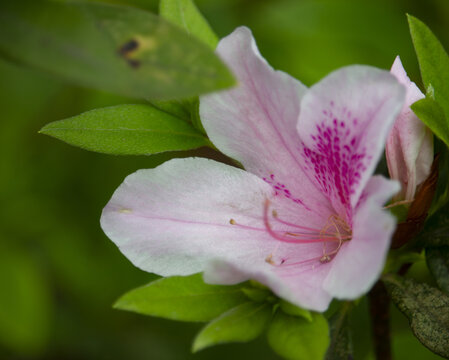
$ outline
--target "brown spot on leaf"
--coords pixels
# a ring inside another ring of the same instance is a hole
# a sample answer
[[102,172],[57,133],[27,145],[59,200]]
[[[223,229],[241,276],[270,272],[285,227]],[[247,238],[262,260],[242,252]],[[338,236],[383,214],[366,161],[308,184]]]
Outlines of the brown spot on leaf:
[[128,64],[133,68],[136,69],[139,67],[140,67],[141,63],[139,60],[133,59],[127,59]]
[[120,47],[119,51],[118,51],[120,55],[126,57],[132,52],[138,49],[139,45],[139,44],[136,39],[131,39]]
[[138,60],[131,57],[135,52],[139,49],[140,45],[138,41],[134,39],[131,39],[120,47],[118,51],[118,54],[126,60],[129,66],[135,69],[139,68],[141,64],[142,63]]

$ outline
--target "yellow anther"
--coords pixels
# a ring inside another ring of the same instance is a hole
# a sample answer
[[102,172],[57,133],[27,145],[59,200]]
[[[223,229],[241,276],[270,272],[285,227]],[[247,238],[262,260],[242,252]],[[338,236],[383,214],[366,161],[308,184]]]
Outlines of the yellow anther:
[[275,265],[275,263],[272,258],[273,258],[273,254],[268,255],[265,259],[265,262],[269,263],[271,265]]

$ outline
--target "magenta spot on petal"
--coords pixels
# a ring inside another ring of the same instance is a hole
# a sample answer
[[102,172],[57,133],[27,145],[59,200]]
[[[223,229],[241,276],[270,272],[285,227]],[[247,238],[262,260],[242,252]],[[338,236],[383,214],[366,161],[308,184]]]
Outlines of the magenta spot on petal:
[[[360,149],[360,144],[357,143],[356,131],[350,126],[358,124],[358,118],[351,118],[351,112],[345,108],[341,109],[333,108],[334,115],[330,109],[323,110],[323,114],[328,116],[325,120],[316,125],[316,129],[314,133],[310,134],[312,144],[309,148],[302,144],[301,153],[305,161],[304,169],[314,172],[312,179],[321,187],[322,191],[330,197],[332,201],[336,200],[344,206],[349,211],[351,211],[350,197],[355,191],[367,167],[367,163],[370,159],[366,155],[366,149]],[[329,106],[334,107],[335,103],[331,101]]]

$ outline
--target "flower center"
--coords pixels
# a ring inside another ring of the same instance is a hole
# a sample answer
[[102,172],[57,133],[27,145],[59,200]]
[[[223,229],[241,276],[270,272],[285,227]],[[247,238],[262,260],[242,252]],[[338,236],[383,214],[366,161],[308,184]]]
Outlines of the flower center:
[[[323,252],[321,257],[311,260],[318,260],[322,263],[330,262],[336,255],[340,249],[343,243],[352,239],[352,229],[342,218],[337,215],[330,215],[322,229],[317,229],[292,223],[279,218],[277,211],[273,209],[270,217],[270,201],[267,199],[264,206],[264,224],[267,232],[274,238],[282,242],[298,244],[302,244],[321,243],[323,247]],[[273,260],[273,254],[269,254],[265,260],[268,264],[277,265]],[[282,225],[283,230],[274,230],[274,225]],[[284,264],[285,260],[281,260],[280,265]]]

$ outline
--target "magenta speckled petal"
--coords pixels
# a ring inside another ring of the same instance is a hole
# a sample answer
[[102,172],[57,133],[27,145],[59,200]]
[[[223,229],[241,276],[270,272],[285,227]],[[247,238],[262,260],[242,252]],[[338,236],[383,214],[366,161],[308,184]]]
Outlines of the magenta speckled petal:
[[386,137],[394,121],[402,106],[405,94],[405,90],[392,75],[385,71],[366,66],[350,66],[335,71],[311,88],[303,98],[298,125],[298,131],[303,144],[302,154],[305,167],[321,189],[329,198],[338,214],[347,214],[345,218],[350,219],[352,209],[356,206],[363,189],[371,176],[383,151]]
[[238,86],[232,89],[200,97],[200,113],[203,125],[212,141],[219,150],[242,163],[246,170],[263,178],[274,187],[277,192],[309,208],[314,204],[315,208],[326,207],[328,202],[304,174],[301,168],[301,156],[297,149],[300,142],[296,129],[300,108],[300,101],[307,88],[294,78],[283,72],[274,70],[261,56],[249,29],[241,26],[230,35],[221,40],[217,48],[217,52],[235,75],[238,80]]
[[363,192],[353,218],[352,235],[352,240],[344,243],[336,256],[331,263],[331,268],[323,284],[323,288],[333,297],[341,299],[353,299],[360,296],[371,288],[380,275],[383,268],[390,243],[390,239],[395,229],[395,222],[388,210],[382,209],[383,204],[395,193],[399,190],[399,182],[388,180],[380,176],[372,176],[368,182]]

